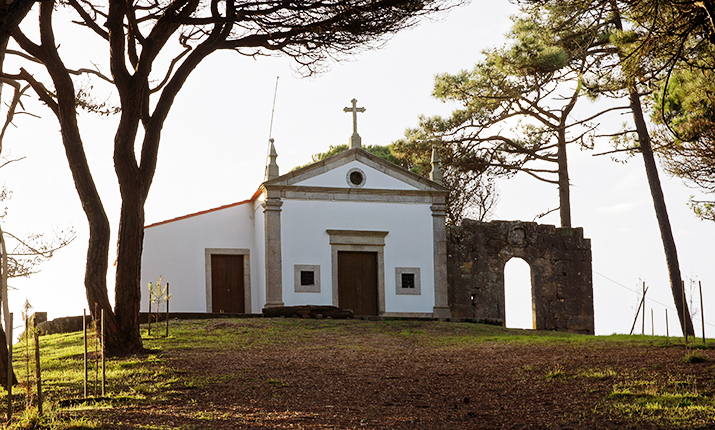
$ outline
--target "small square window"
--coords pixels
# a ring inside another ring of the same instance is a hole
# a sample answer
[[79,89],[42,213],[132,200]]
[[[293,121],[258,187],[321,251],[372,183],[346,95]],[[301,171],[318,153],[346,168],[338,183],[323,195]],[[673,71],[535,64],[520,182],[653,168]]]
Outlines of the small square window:
[[401,295],[421,295],[421,290],[420,267],[396,267],[395,272],[396,294]]
[[401,275],[402,279],[402,283],[401,287],[404,288],[410,288],[414,289],[415,287],[415,274],[413,273],[402,273]]
[[297,293],[320,293],[321,290],[320,285],[320,265],[304,265],[294,265],[294,291]]
[[314,279],[315,279],[314,275],[315,271],[300,271],[300,282],[301,286],[310,286],[315,284]]

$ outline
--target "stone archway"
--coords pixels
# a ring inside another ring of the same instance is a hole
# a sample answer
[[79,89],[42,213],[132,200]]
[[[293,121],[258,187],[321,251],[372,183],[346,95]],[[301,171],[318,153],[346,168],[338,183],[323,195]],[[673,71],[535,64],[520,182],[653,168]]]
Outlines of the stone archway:
[[533,285],[530,265],[524,260],[518,257],[512,257],[505,263],[504,274],[505,302],[505,321],[504,326],[510,328],[534,329],[533,306],[533,296],[532,291]]
[[481,222],[465,219],[460,227],[451,229],[448,247],[448,268],[450,292],[450,304],[453,317],[471,318],[503,324],[505,316],[504,266],[511,257],[520,257],[531,266],[535,327],[540,330],[553,330],[589,334],[594,334],[593,292],[590,239],[584,239],[582,228],[562,228],[530,222],[506,221]]

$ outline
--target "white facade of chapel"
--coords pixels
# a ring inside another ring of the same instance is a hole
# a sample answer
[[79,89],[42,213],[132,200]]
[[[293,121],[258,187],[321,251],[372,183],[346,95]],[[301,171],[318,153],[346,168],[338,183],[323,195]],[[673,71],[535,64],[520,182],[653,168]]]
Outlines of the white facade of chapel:
[[[379,315],[394,316],[450,317],[447,302],[445,209],[447,190],[440,185],[441,177],[436,167],[436,182],[418,176],[365,151],[360,147],[358,135],[356,147],[279,177],[275,149],[271,143],[271,162],[266,170],[266,180],[250,200],[150,225],[145,228],[141,281],[142,285],[141,311],[148,311],[148,284],[161,275],[171,286],[170,312],[213,312],[211,296],[211,255],[230,254],[243,256],[245,313],[259,314],[265,306],[338,305],[337,255],[344,251],[373,252],[378,258]],[[304,292],[296,276],[304,267],[314,271],[316,278],[310,292]],[[412,290],[401,290],[400,279],[402,272],[414,277],[415,285]],[[356,130],[350,142],[355,142]]]

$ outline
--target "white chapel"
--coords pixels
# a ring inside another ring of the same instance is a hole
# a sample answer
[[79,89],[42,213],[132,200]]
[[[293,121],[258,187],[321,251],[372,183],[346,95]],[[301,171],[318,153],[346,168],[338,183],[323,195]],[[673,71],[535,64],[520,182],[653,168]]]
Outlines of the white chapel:
[[357,113],[363,111],[353,99],[351,107],[344,110],[353,114],[353,130],[349,150],[280,176],[272,140],[265,179],[251,199],[145,226],[142,264],[142,312],[148,311],[148,284],[161,275],[170,285],[172,312],[223,313],[261,313],[264,307],[311,305],[329,305],[352,310],[357,315],[449,318],[445,217],[447,190],[441,184],[441,175],[434,151],[431,181],[363,150],[357,130]]

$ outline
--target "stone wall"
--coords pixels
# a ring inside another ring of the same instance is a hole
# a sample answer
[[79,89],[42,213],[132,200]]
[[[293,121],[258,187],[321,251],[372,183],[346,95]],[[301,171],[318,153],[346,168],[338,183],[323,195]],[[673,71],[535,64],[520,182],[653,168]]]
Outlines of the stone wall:
[[513,257],[519,257],[525,260],[531,268],[532,296],[534,328],[540,330],[555,330],[594,335],[593,289],[590,239],[583,239],[583,228],[561,228],[529,222],[494,221],[487,223],[465,219],[460,227],[451,229],[448,245],[448,267],[450,291],[450,306],[453,317],[505,321],[504,267],[507,261]]
[[[51,321],[47,321],[46,313],[43,313],[46,321],[38,322],[37,326],[41,335],[61,333],[69,333],[83,330],[82,321],[83,323],[83,316],[76,316],[57,318]],[[86,318],[88,325],[91,320],[91,316],[87,316]]]

